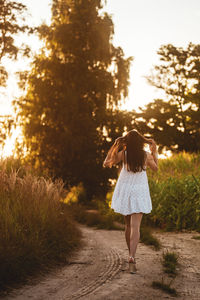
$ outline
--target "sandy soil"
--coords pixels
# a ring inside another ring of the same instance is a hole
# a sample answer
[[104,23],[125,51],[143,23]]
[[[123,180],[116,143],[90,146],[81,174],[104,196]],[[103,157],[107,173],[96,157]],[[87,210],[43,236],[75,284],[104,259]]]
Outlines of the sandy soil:
[[46,276],[41,277],[39,282],[36,282],[14,291],[3,299],[10,300],[14,299],[19,300],[33,299],[42,300],[86,299],[97,300],[115,300],[122,299],[126,300],[133,299],[147,300],[164,299],[173,299],[175,298],[159,290],[153,289],[151,285],[153,280],[161,280],[163,276],[166,283],[172,280],[162,272],[161,259],[163,250],[174,250],[179,253],[179,274],[173,282],[171,286],[176,288],[179,294],[179,299],[186,299],[195,300],[200,299],[200,240],[191,239],[194,233],[154,233],[160,240],[163,246],[161,250],[157,252],[150,247],[140,243],[138,247],[137,256],[137,266],[138,270],[137,274],[129,274],[128,270],[127,255],[127,248],[125,243],[123,231],[115,231],[97,230],[81,226],[84,238],[84,247],[70,259],[70,264],[65,267],[57,269]]

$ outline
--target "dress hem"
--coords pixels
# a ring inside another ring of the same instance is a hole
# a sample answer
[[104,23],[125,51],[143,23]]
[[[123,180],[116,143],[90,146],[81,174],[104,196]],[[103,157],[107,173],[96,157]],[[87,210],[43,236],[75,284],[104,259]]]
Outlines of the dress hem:
[[149,212],[143,211],[134,211],[130,213],[126,214],[121,212],[122,211],[118,211],[111,207],[114,211],[115,212],[121,214],[125,216],[130,215],[136,213],[142,213],[147,214],[151,213],[152,210],[148,211]]

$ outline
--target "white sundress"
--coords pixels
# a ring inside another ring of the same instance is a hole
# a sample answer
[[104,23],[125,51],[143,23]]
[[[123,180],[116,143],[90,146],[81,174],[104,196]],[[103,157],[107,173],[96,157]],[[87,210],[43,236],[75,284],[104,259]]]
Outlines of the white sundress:
[[147,214],[151,212],[152,208],[152,204],[150,195],[147,175],[145,169],[140,172],[136,172],[128,171],[124,162],[113,193],[111,207],[114,211],[123,215],[129,215],[133,213],[145,213]]

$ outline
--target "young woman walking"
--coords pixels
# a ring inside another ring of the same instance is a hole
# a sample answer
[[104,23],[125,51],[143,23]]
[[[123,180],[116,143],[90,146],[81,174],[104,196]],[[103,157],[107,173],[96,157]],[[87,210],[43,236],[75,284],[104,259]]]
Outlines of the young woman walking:
[[[140,226],[143,214],[144,213],[150,213],[152,209],[152,205],[149,190],[146,168],[149,167],[154,171],[158,171],[158,157],[156,144],[153,139],[148,139],[143,136],[136,130],[131,130],[123,137],[118,137],[110,149],[104,163],[104,167],[111,167],[115,164],[122,162],[123,163],[121,171],[115,187],[112,199],[111,207],[116,212],[125,216],[125,235],[126,241],[129,251],[129,269],[131,273],[136,273],[136,264],[135,255],[140,236]],[[148,143],[151,153],[144,151],[144,145]]]

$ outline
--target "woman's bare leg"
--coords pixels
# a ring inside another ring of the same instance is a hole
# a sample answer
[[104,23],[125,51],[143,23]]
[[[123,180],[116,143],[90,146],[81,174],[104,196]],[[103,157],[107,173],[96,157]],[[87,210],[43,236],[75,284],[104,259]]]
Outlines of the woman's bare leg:
[[135,258],[135,255],[137,247],[140,237],[140,226],[143,214],[141,213],[135,213],[130,216],[130,249],[129,253],[131,257]]
[[130,223],[131,215],[128,215],[124,217],[125,221],[125,237],[128,249],[129,249],[129,254],[130,252]]

